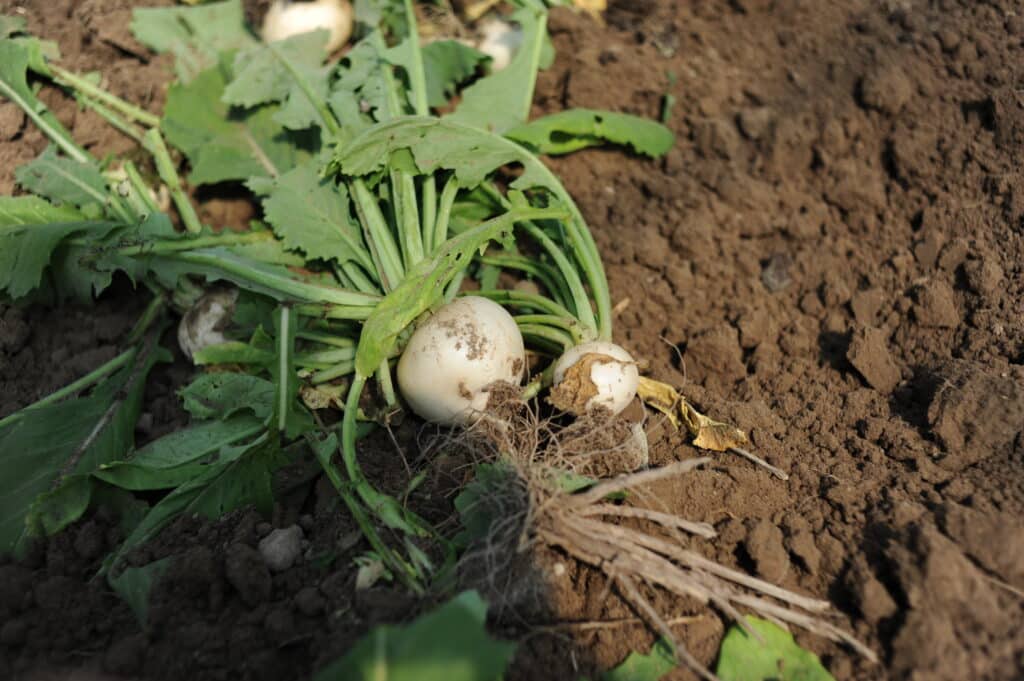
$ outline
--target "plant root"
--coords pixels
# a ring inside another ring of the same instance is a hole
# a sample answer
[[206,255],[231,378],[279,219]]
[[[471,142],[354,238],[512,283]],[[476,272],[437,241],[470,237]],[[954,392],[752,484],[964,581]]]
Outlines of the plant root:
[[[478,461],[504,470],[504,476],[470,483],[482,485],[476,497],[481,507],[470,510],[494,519],[484,539],[465,553],[459,572],[485,578],[494,593],[512,587],[522,591],[523,572],[509,566],[524,564],[537,545],[555,546],[571,558],[601,571],[645,623],[673,643],[679,662],[706,680],[717,679],[679,642],[667,620],[643,594],[642,586],[652,587],[711,606],[760,640],[759,634],[747,626],[742,614],[749,611],[784,626],[791,625],[848,646],[871,662],[878,662],[875,652],[826,619],[830,602],[804,596],[712,561],[690,547],[689,535],[712,541],[717,534],[711,525],[610,500],[610,496],[632,491],[659,480],[684,475],[711,461],[707,458],[686,459],[661,468],[627,472],[601,480],[578,492],[567,491],[557,473],[578,464],[586,430],[599,431],[598,442],[607,453],[617,451],[607,440],[608,432],[628,433],[629,427],[616,431],[615,418],[604,415],[598,423],[580,419],[563,428],[551,420],[543,420],[511,390],[488,406],[488,416],[460,436],[447,439],[445,446],[460,445]],[[631,446],[628,434],[619,441],[619,449]],[[618,519],[630,519],[629,526],[618,524]]]

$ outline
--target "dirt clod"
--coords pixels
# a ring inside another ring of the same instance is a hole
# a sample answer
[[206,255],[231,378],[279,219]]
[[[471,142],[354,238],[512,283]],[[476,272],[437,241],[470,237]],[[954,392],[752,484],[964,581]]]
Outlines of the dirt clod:
[[960,323],[961,317],[957,310],[952,288],[943,281],[932,280],[918,288],[915,293],[916,303],[913,310],[916,321],[923,326],[929,327],[948,328],[956,327]]
[[854,333],[846,357],[871,387],[884,394],[892,392],[901,379],[900,369],[889,350],[889,343],[884,330],[865,326]]
[[251,547],[243,544],[233,544],[227,548],[225,563],[225,574],[228,581],[235,589],[246,604],[253,606],[260,604],[269,597],[272,586],[271,575],[260,553]]
[[889,63],[877,66],[866,74],[861,84],[861,96],[864,104],[889,115],[898,114],[904,107],[913,95],[913,84],[909,77],[902,67],[894,63]]
[[750,529],[744,541],[744,548],[754,562],[758,575],[769,582],[778,583],[783,580],[790,568],[789,557],[783,543],[783,533],[778,527],[766,520],[761,520],[754,523]]

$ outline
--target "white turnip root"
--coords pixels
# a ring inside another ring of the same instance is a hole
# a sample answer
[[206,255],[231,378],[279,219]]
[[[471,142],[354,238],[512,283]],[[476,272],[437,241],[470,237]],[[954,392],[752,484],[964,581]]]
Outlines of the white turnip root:
[[639,372],[635,361],[627,351],[614,343],[603,341],[593,341],[574,346],[564,353],[555,364],[551,400],[558,407],[578,415],[601,406],[616,415],[624,410],[636,395],[639,383]]
[[399,390],[414,413],[429,421],[445,425],[469,425],[486,409],[489,396],[486,387],[498,381],[519,385],[526,363],[523,338],[513,317],[497,303],[482,297],[466,296],[457,299],[441,308],[418,327],[407,344],[398,365],[397,374]]
[[335,51],[347,42],[353,32],[353,8],[347,0],[316,0],[308,1],[286,0],[276,0],[268,11],[263,22],[262,35],[265,42],[274,42],[319,29],[327,30],[329,34],[326,49],[328,53]]

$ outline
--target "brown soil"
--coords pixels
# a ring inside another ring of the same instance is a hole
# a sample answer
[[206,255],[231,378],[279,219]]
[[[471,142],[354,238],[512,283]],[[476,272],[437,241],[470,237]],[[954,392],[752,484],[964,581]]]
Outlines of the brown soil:
[[[1013,0],[917,2],[612,1],[605,28],[560,10],[550,20],[559,59],[538,85],[537,114],[578,105],[659,116],[670,93],[669,123],[679,136],[675,149],[660,163],[596,149],[551,162],[587,216],[604,254],[615,300],[630,299],[617,321],[618,339],[661,380],[676,383],[701,408],[751,431],[754,450],[791,474],[785,483],[740,459],[722,454],[711,467],[651,486],[644,500],[693,520],[714,523],[720,537],[694,542],[707,556],[838,605],[838,620],[880,653],[884,663],[873,668],[838,646],[798,633],[798,642],[821,654],[836,679],[1018,679],[1024,677],[1024,599],[1006,587],[1024,589],[1024,176],[1017,168],[1024,148],[1024,18]],[[255,542],[270,527],[245,512],[212,523],[184,520],[137,560],[177,554],[175,565],[156,591],[150,625],[142,632],[114,596],[90,576],[118,531],[100,514],[41,546],[26,563],[0,567],[0,677],[47,678],[42,670],[83,666],[140,678],[305,678],[374,622],[403,619],[414,606],[393,588],[354,593],[351,559],[364,550],[322,479],[311,492],[288,496],[270,520],[276,527],[300,523],[312,550],[301,564],[271,576],[251,566]],[[94,312],[4,311],[0,317],[0,415],[108,358],[129,319],[121,290]],[[69,64],[79,70],[101,69],[116,92],[158,110],[169,64],[143,55],[126,35],[128,0],[28,2],[30,28],[59,42]],[[649,647],[654,635],[640,626],[535,631],[524,637],[511,679],[568,679],[619,663],[629,651]],[[550,550],[538,558],[552,576],[545,603],[548,621],[613,620],[634,615],[596,573]],[[687,602],[647,593],[668,616],[701,614],[677,626],[677,635],[702,662],[712,664],[725,626],[720,618]],[[0,193],[12,192],[12,168],[42,150],[46,141],[8,104],[0,103]],[[45,99],[87,146],[100,153],[125,151],[132,145],[53,92]],[[648,425],[653,465],[690,457],[697,453],[655,417]],[[160,375],[152,388],[163,411],[148,407],[158,428],[180,420],[171,404],[176,376]],[[365,449],[378,477],[403,465],[384,437]],[[459,462],[443,461],[431,491],[462,479]],[[229,222],[238,202],[223,196],[204,205]],[[315,560],[325,546],[336,551],[335,563]],[[441,494],[429,502],[438,517],[446,512]]]

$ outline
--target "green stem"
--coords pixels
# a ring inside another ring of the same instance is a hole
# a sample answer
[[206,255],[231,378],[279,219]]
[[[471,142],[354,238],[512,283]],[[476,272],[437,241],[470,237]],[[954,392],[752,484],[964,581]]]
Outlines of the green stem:
[[436,187],[433,175],[428,175],[423,179],[422,190],[422,209],[421,228],[424,253],[429,256],[434,250],[433,240],[438,209]]
[[356,349],[354,344],[353,346],[306,353],[295,356],[295,362],[302,364],[312,363],[315,364],[333,364],[344,361],[354,360]]
[[509,269],[514,269],[535,277],[547,290],[550,296],[564,307],[570,299],[570,295],[564,281],[559,279],[557,270],[549,265],[536,259],[517,255],[497,255],[489,256],[485,255],[479,258],[482,263]]
[[277,333],[277,402],[276,406],[277,418],[277,431],[284,434],[287,430],[287,424],[291,401],[295,398],[291,390],[294,386],[294,365],[293,361],[294,343],[295,313],[289,305],[282,305],[278,308]]
[[522,309],[531,309],[561,317],[575,318],[573,314],[566,308],[543,296],[514,290],[499,289],[490,291],[474,291],[467,294],[486,297],[502,304]]
[[360,265],[352,261],[346,261],[340,267],[344,274],[352,283],[354,288],[364,293],[375,294],[380,294],[380,290],[376,283],[372,281]]
[[76,99],[79,103],[91,109],[113,127],[134,140],[141,145],[143,144],[143,132],[123,119],[107,107],[98,101],[90,98],[84,95],[79,95]]
[[339,494],[361,531],[377,554],[403,584],[416,594],[423,594],[423,587],[418,583],[416,570],[383,542],[370,517],[352,490],[353,485],[342,479],[340,472],[331,460],[331,452],[311,443],[313,449],[326,475]]
[[353,377],[344,411],[342,433],[342,456],[348,477],[359,496],[372,512],[376,515],[390,528],[419,536],[424,536],[430,534],[423,522],[398,504],[397,500],[374,489],[366,479],[359,465],[356,455],[357,415],[361,395],[367,379],[357,371]]
[[598,329],[598,323],[595,318],[587,292],[576,268],[569,260],[563,251],[547,234],[542,228],[532,222],[524,222],[521,227],[549,254],[568,286],[571,296],[576,317],[585,325],[591,328]]
[[300,304],[294,308],[298,314],[305,316],[326,319],[361,321],[368,319],[374,310],[374,306],[360,305],[335,305],[319,303]]
[[52,124],[42,115],[47,109],[40,103],[38,109],[20,96],[17,92],[0,78],[0,94],[15,103],[25,113],[27,117],[71,158],[78,162],[91,164],[95,162],[92,156],[76,143],[57,121]]
[[315,372],[310,379],[314,385],[328,382],[355,372],[355,365],[353,360],[348,362],[340,362],[331,367]]
[[0,420],[0,429],[21,419],[26,411],[47,406],[62,400],[67,397],[79,392],[101,380],[131,362],[137,352],[137,348],[133,347],[123,352],[91,372],[77,380],[33,403],[15,412]]
[[166,254],[184,251],[191,251],[211,247],[242,245],[274,240],[273,232],[267,231],[250,231],[248,232],[234,232],[184,239],[155,241],[142,244],[118,248],[117,252],[121,255],[130,256],[156,254]]
[[461,286],[466,275],[465,270],[461,270],[454,276],[445,289],[444,300],[446,304],[451,302],[454,298],[458,296]]
[[566,332],[548,325],[538,324],[518,324],[519,328],[524,337],[530,336],[546,340],[562,347],[564,351],[574,346],[573,338],[570,334]]
[[[523,227],[550,255],[569,288],[576,317],[587,326],[593,328],[600,334],[600,325],[602,321],[595,317],[587,291],[577,269],[565,254],[561,247],[553,241],[544,230],[533,222],[524,222]],[[511,204],[490,181],[481,185],[482,190],[507,210]],[[566,194],[563,200],[573,211],[573,217],[579,214],[570,197]],[[600,278],[607,295],[607,284],[602,268]],[[592,289],[601,288],[591,281]],[[561,187],[556,178],[552,177],[556,186]],[[537,161],[542,170],[547,171],[546,167]],[[568,224],[574,224],[571,217]],[[574,251],[581,250],[574,247]],[[586,266],[583,271],[587,272]]]
[[387,48],[380,30],[374,30],[370,38],[374,48],[381,57],[381,72],[385,83],[386,103],[386,111],[382,112],[382,120],[388,120],[400,116],[404,113],[398,97],[398,86],[390,65],[383,61],[383,55]]
[[296,337],[300,339],[318,343],[329,346],[342,348],[355,347],[357,342],[354,339],[345,337],[340,337],[332,334],[306,330],[296,332]]
[[419,115],[425,116],[429,115],[429,109],[426,88],[426,82],[424,66],[420,47],[416,15],[413,6],[412,0],[404,0],[405,13],[409,32],[408,39],[411,44],[412,59],[411,72],[408,74],[413,95],[415,111]]
[[521,399],[525,401],[530,400],[538,394],[545,388],[550,386],[553,382],[555,362],[549,362],[547,367],[529,383],[524,388],[521,394]]
[[568,332],[572,338],[574,346],[591,339],[592,335],[575,318],[544,314],[526,314],[514,316],[515,322],[521,326],[546,325],[562,331]]
[[134,190],[136,196],[143,202],[150,213],[157,212],[159,209],[155,202],[150,195],[150,189],[143,179],[134,163],[130,161],[125,161],[123,167],[128,179]]
[[[320,284],[310,284],[275,272],[262,269],[256,270],[246,261],[237,261],[225,256],[225,252],[186,251],[166,254],[167,258],[208,268],[229,274],[239,280],[265,287],[300,302],[312,303],[325,308],[332,305],[350,308],[365,308],[369,314],[381,299],[380,297]],[[301,309],[306,306],[300,306],[299,313],[306,313]]]
[[398,248],[377,202],[361,177],[352,180],[350,193],[353,197],[366,240],[369,246],[385,292],[392,290],[401,282],[405,274]]
[[404,248],[404,263],[407,271],[424,258],[424,249],[416,196],[415,182],[411,174],[403,171],[398,171],[398,187],[397,197],[401,207],[400,215],[401,223],[399,227],[404,237],[402,240]]
[[159,126],[160,118],[106,91],[83,78],[55,64],[49,63],[49,68],[56,75],[55,80],[58,84],[73,88],[105,104],[140,123],[151,128]]
[[192,204],[184,190],[161,134],[157,128],[152,128],[144,136],[143,146],[153,157],[160,179],[168,188],[187,231],[194,234],[201,232],[202,226]]
[[157,294],[150,302],[139,319],[133,327],[127,338],[126,342],[133,345],[141,341],[146,332],[152,324],[159,318],[163,311],[167,301],[164,294]]
[[377,380],[386,404],[389,409],[395,407],[398,403],[396,395],[392,381],[390,365],[388,359],[383,359],[380,367],[376,373]]
[[433,235],[430,252],[432,253],[438,249],[447,239],[451,211],[455,201],[459,188],[457,179],[454,172],[446,182],[441,194],[439,208],[437,216],[433,226]]

